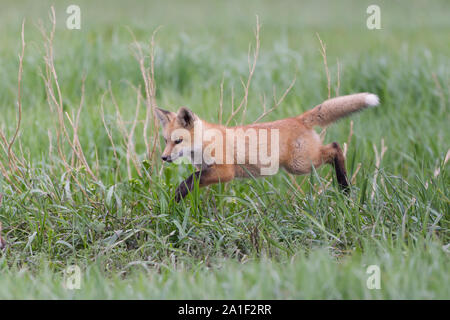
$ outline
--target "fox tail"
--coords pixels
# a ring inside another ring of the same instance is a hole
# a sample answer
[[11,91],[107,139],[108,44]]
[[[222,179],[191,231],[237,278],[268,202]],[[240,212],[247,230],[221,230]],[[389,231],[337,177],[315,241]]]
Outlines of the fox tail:
[[342,96],[326,100],[321,104],[299,116],[300,119],[303,120],[304,124],[310,127],[317,126],[325,127],[341,118],[345,117],[369,107],[376,107],[379,103],[379,99],[377,95],[369,93],[358,93],[356,94]]

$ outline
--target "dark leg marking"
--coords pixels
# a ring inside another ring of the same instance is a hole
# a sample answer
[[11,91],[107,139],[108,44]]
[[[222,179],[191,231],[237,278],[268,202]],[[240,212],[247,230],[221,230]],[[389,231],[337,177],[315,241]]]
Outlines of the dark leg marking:
[[193,174],[192,174],[186,179],[182,182],[180,184],[177,188],[175,192],[175,201],[178,202],[186,196],[194,187],[194,181],[200,179],[202,171],[198,171]]
[[349,190],[349,185],[347,177],[347,174],[345,166],[345,159],[342,151],[338,143],[334,142],[331,144],[336,151],[336,154],[333,160],[333,165],[335,169],[338,182],[339,185],[344,192],[348,194]]

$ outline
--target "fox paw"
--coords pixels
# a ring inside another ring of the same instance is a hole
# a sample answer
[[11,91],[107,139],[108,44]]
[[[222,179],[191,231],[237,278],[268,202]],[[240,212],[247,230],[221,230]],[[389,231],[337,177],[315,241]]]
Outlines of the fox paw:
[[177,188],[175,192],[175,200],[176,202],[180,202],[182,198],[183,199],[186,196],[188,192],[188,188],[187,188],[185,183],[181,183]]

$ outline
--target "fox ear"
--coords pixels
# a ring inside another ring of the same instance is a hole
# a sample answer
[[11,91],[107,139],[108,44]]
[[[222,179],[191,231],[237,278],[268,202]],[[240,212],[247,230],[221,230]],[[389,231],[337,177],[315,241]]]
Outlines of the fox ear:
[[192,112],[192,111],[185,107],[181,107],[178,111],[177,116],[177,118],[182,127],[187,128],[189,128],[194,125],[194,121],[199,118]]
[[159,120],[162,126],[164,127],[171,121],[176,117],[176,114],[173,112],[168,111],[157,107],[155,109],[155,113]]

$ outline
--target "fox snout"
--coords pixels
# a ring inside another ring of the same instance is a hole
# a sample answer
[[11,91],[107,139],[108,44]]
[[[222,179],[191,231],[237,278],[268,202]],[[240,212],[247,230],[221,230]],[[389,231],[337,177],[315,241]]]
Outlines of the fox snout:
[[171,161],[172,163],[172,160],[170,156],[164,156],[164,154],[161,158],[162,160],[170,163]]

